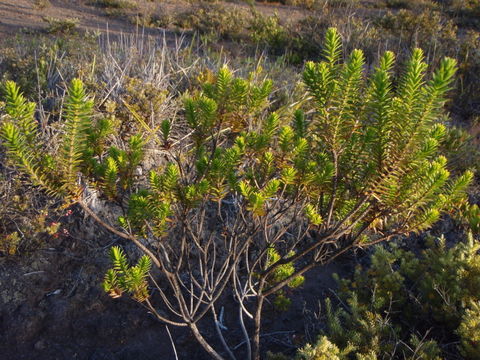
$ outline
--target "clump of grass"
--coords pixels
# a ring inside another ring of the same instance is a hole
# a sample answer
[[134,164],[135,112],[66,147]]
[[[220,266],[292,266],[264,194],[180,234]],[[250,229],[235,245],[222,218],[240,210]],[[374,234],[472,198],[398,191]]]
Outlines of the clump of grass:
[[429,8],[434,8],[438,6],[439,5],[429,0],[386,0],[386,6],[390,8],[399,9],[408,9]]
[[130,22],[137,26],[155,28],[165,28],[170,26],[174,21],[174,17],[168,14],[157,12],[143,12],[138,14],[130,16]]
[[38,9],[44,9],[50,6],[51,6],[51,4],[49,0],[35,0],[34,3],[35,7]]
[[103,8],[116,9],[136,9],[137,5],[127,0],[93,0],[88,2],[89,5],[92,5]]
[[45,31],[50,34],[67,34],[71,33],[75,31],[78,25],[79,20],[75,18],[68,18],[62,19],[51,17],[44,17],[43,19],[48,25]]
[[223,39],[239,39],[244,35],[246,22],[248,18],[248,12],[218,4],[201,4],[185,12],[177,15],[174,24],[180,28],[185,29],[189,29],[197,31],[203,34],[211,34]]

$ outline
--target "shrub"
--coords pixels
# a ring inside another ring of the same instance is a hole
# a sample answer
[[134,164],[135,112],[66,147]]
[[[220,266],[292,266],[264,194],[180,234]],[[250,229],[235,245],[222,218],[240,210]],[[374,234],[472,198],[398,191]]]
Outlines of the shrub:
[[[137,245],[150,259],[142,258],[137,265],[129,266],[118,249],[112,251],[113,268],[105,276],[105,289],[114,297],[128,291],[160,320],[173,325],[189,327],[196,339],[213,358],[223,358],[203,336],[199,323],[209,312],[226,353],[233,354],[224,336],[222,320],[215,310],[226,291],[234,293],[239,305],[238,317],[249,357],[259,359],[262,316],[267,298],[279,293],[286,286],[299,285],[302,275],[316,266],[325,265],[350,250],[370,246],[404,234],[429,228],[446,211],[450,211],[465,200],[464,190],[472,179],[471,171],[451,180],[446,159],[437,153],[446,128],[438,122],[456,67],[454,60],[446,58],[428,80],[422,50],[414,50],[398,83],[393,82],[394,54],[386,51],[373,73],[366,76],[363,51],[356,50],[343,62],[341,37],[333,27],[327,31],[322,63],[306,63],[303,79],[308,93],[297,103],[294,116],[283,118],[267,111],[273,83],[252,74],[247,80],[237,77],[226,67],[204,81],[200,89],[192,89],[185,97],[181,120],[162,122],[157,130],[148,129],[132,135],[119,146],[108,139],[109,120],[93,117],[93,101],[88,99],[81,80],[72,80],[66,99],[62,126],[50,129],[56,134],[57,146],[50,151],[39,131],[34,115],[34,106],[23,99],[14,83],[9,85],[1,136],[9,157],[33,184],[58,197],[68,205],[77,204],[101,225],[116,235]],[[147,150],[145,145],[155,142],[167,162],[147,173],[141,166]],[[117,227],[92,207],[99,198],[108,202],[110,215],[119,214]],[[244,322],[245,315],[253,321],[253,332],[249,335]],[[148,277],[150,262],[156,269]],[[171,142],[173,134],[180,134],[187,133]]]
[[387,7],[392,8],[410,9],[427,8],[432,8],[436,7],[437,3],[430,1],[432,0],[386,0],[386,3]]
[[35,7],[39,9],[44,9],[50,6],[51,6],[51,4],[49,0],[35,0],[34,3]]
[[467,359],[477,359],[479,354],[479,344],[480,328],[478,324],[478,316],[480,296],[478,277],[480,266],[480,245],[470,233],[465,240],[447,248],[444,236],[436,240],[431,239],[427,240],[427,249],[423,250],[419,256],[415,254],[415,250],[405,250],[393,244],[390,248],[378,247],[372,255],[368,266],[358,266],[353,279],[340,279],[340,297],[343,304],[348,304],[346,309],[339,307],[334,310],[329,298],[326,302],[327,327],[315,345],[309,345],[299,352],[299,358],[314,359],[314,354],[324,348],[327,341],[336,349],[344,347],[350,350],[348,360],[353,354],[358,358],[379,359],[383,358],[396,359],[440,359],[456,349],[452,347],[456,339],[460,339],[458,351]]
[[466,309],[459,327],[457,333],[461,340],[461,348],[460,353],[468,359],[477,359],[480,355],[480,302],[476,300],[467,305]]
[[61,19],[50,17],[44,17],[43,19],[48,25],[46,32],[50,34],[59,34],[57,33],[68,34],[73,32],[76,30],[78,23],[78,19],[72,18]]
[[480,165],[480,153],[475,141],[478,140],[466,130],[459,127],[449,126],[445,138],[441,146],[442,151],[447,155],[451,168],[455,171],[463,171],[469,168],[478,169]]
[[403,9],[395,13],[388,13],[378,20],[377,24],[389,31],[394,35],[410,41],[407,45],[411,45],[421,44],[426,47],[432,47],[439,44],[447,48],[449,43],[453,44],[456,40],[456,34],[457,28],[453,22],[442,17],[441,13],[427,9],[419,13],[412,11]]
[[287,31],[280,23],[278,14],[271,16],[265,16],[258,12],[254,12],[253,17],[251,20],[248,28],[250,32],[250,36],[253,42],[260,45],[268,47],[274,53],[280,54],[284,51],[288,44],[288,38]]
[[242,36],[247,16],[245,12],[234,8],[228,8],[221,4],[210,4],[201,4],[184,13],[179,14],[175,17],[174,24],[183,29],[192,29],[201,33],[202,34],[214,35],[219,38],[236,39]]
[[300,59],[314,60],[320,58],[323,41],[322,34],[330,27],[336,27],[341,29],[343,40],[344,49],[348,53],[357,48],[361,48],[364,52],[366,59],[366,63],[370,63],[374,62],[378,54],[378,44],[383,42],[383,33],[373,26],[367,21],[353,17],[347,22],[344,21],[344,15],[328,9],[323,11],[319,11],[300,20],[290,28],[290,44],[292,56],[300,57]]
[[452,0],[447,2],[446,6],[447,8],[447,12],[454,16],[459,17],[460,22],[461,22],[468,26],[475,26],[478,28],[480,24],[478,20],[478,16],[480,16],[480,2],[477,0]]
[[303,348],[299,350],[296,358],[304,360],[340,360],[345,359],[352,349],[348,348],[342,351],[325,336],[320,336],[315,346],[307,345]]
[[134,4],[127,0],[93,0],[88,3],[88,4],[93,5],[100,7],[112,9],[135,9],[138,7]]

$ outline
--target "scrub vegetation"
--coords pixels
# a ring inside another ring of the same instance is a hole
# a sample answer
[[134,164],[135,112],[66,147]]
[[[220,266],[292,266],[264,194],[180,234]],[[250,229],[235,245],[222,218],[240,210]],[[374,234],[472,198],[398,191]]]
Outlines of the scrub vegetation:
[[[413,359],[435,360],[474,359],[480,358],[480,211],[478,207],[478,140],[480,113],[480,3],[476,1],[389,1],[314,0],[225,2],[221,1],[151,2],[91,1],[84,6],[124,21],[126,25],[170,31],[171,38],[146,35],[117,35],[86,31],[78,19],[46,17],[47,29],[4,40],[0,52],[0,268],[12,270],[50,248],[64,248],[82,260],[67,271],[89,268],[89,278],[80,287],[103,289],[98,298],[109,305],[133,303],[168,330],[165,343],[177,358],[240,359],[336,359],[340,360]],[[21,351],[45,359],[51,338]],[[45,297],[74,298],[80,279],[69,292],[50,291]],[[182,331],[192,336],[196,345],[178,349]],[[5,278],[5,298],[21,283]],[[13,344],[22,345],[14,326],[5,338]],[[274,320],[283,317],[296,320],[289,329]],[[91,249],[102,259],[92,269]],[[137,322],[130,328],[141,335],[145,327]],[[80,358],[90,358],[91,354],[76,351]],[[34,268],[27,275],[45,272]],[[121,319],[123,304],[115,315]],[[124,356],[109,350],[114,358]]]

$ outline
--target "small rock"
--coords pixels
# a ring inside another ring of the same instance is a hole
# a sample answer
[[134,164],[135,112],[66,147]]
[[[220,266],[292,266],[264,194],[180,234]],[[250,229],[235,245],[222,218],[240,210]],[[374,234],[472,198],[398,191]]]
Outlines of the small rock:
[[46,348],[46,344],[45,340],[42,339],[42,340],[37,341],[34,345],[34,349],[37,350],[44,350]]

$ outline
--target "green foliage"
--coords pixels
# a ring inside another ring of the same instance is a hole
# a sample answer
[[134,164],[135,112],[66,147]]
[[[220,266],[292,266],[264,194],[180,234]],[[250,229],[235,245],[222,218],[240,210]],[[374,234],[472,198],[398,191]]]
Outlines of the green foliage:
[[[377,200],[380,207],[385,206],[395,210],[389,218],[389,223],[409,212],[407,223],[418,229],[426,228],[438,218],[438,207],[459,200],[457,189],[463,188],[472,178],[470,171],[454,182],[445,181],[449,174],[445,167],[445,158],[434,156],[444,132],[443,125],[434,125],[439,114],[435,109],[440,109],[455,70],[455,60],[445,59],[431,80],[424,80],[426,65],[423,61],[423,52],[418,49],[413,52],[399,85],[394,91],[392,84],[392,69],[394,62],[393,54],[388,52],[383,55],[369,82],[365,82],[363,74],[363,52],[355,50],[344,64],[340,64],[340,37],[333,28],[327,32],[324,52],[326,60],[320,63],[307,63],[304,75],[304,80],[314,100],[317,113],[312,125],[317,129],[316,133],[323,149],[328,149],[333,155],[334,166],[340,177],[337,181],[347,185],[337,190],[337,214],[343,214],[342,206],[349,207],[349,202],[341,193],[351,194],[352,189],[371,191],[371,196]],[[410,213],[414,206],[418,214]],[[442,195],[437,197],[438,192],[447,191]],[[382,174],[380,179],[373,174]]]
[[34,119],[34,115],[35,107],[34,103],[29,103],[20,92],[20,90],[13,81],[7,81],[5,84],[6,101],[5,102],[5,111],[10,117],[18,119],[18,124],[27,139],[31,141],[35,138],[37,125]]
[[161,126],[161,131],[163,143],[163,146],[167,148],[169,147],[169,138],[171,131],[171,122],[168,120],[166,119],[162,121]]
[[237,132],[244,129],[251,124],[245,121],[259,114],[268,106],[268,98],[272,90],[272,83],[269,79],[261,81],[257,84],[252,80],[260,74],[256,73],[251,73],[249,79],[236,78],[228,67],[223,66],[216,75],[206,74],[202,88],[203,92],[194,97],[187,98],[185,105],[187,113],[187,121],[191,127],[202,131],[202,135],[207,135],[212,129],[219,128],[231,127],[233,131]]
[[[302,274],[310,268],[324,264],[350,249],[361,248],[399,236],[427,229],[445,213],[466,202],[465,190],[474,176],[469,170],[453,179],[447,169],[447,159],[439,153],[439,146],[446,133],[442,120],[442,110],[456,70],[456,61],[446,57],[430,76],[421,50],[414,49],[397,82],[395,76],[395,54],[385,51],[373,71],[368,73],[363,52],[355,49],[344,61],[342,40],[336,28],[327,30],[320,63],[308,62],[302,75],[306,93],[277,112],[269,111],[272,83],[264,78],[259,69],[245,78],[237,77],[225,65],[215,74],[207,71],[198,78],[202,85],[183,96],[184,108],[172,122],[164,121],[152,128],[144,119],[143,107],[123,103],[137,122],[139,134],[110,141],[110,135],[117,130],[113,116],[96,118],[81,81],[72,80],[65,103],[64,120],[58,127],[47,126],[55,134],[59,149],[45,144],[33,117],[34,107],[26,102],[12,83],[8,85],[6,115],[2,125],[1,135],[11,161],[37,185],[71,203],[79,202],[90,215],[95,212],[86,205],[87,195],[93,193],[105,200],[112,211],[121,209],[120,230],[100,219],[99,223],[123,237],[134,241],[156,264],[181,308],[176,310],[158,286],[162,299],[174,316],[190,327],[201,318],[228,288],[246,279],[254,297],[276,295],[275,304],[283,309],[289,304],[285,287],[296,288],[303,282]],[[373,359],[382,348],[391,352],[399,331],[381,311],[388,304],[405,274],[390,276],[387,265],[395,261],[380,254],[372,263],[384,272],[384,287],[366,301],[363,294],[346,296],[350,312],[330,309],[328,313],[330,344],[324,338],[319,345],[319,356],[341,356],[355,347],[359,359]],[[113,247],[111,254],[113,266],[106,274],[104,289],[114,297],[129,291],[139,302],[149,298],[147,277],[150,266],[150,258],[142,257],[137,265],[130,267],[123,252]],[[438,279],[432,276],[418,284],[423,294],[430,294],[458,274],[453,270]],[[166,160],[143,171],[146,144],[158,144]],[[431,301],[427,308],[432,312],[447,312],[461,320],[461,303]],[[443,259],[442,267],[456,259],[448,250],[443,258],[432,251],[424,256],[432,267],[441,266],[432,260]],[[453,292],[476,289],[478,285],[473,277]],[[170,144],[172,134],[182,134],[177,146]],[[432,345],[424,347],[433,355],[437,349]],[[247,272],[238,264],[245,258]],[[233,284],[229,283],[231,274],[238,274]],[[198,301],[198,305],[184,306]]]
[[[291,263],[284,264],[276,268],[268,281],[271,285],[275,285],[295,273],[295,269],[294,264],[290,262]],[[285,291],[281,290],[275,295],[274,304],[276,308],[281,311],[286,311],[290,307],[291,301],[286,295]],[[266,268],[272,264],[281,260],[280,254],[273,248],[269,248],[267,252],[267,259]],[[305,280],[303,276],[297,276],[292,279],[287,285],[289,288],[294,289],[299,287],[303,284]],[[295,252],[291,252],[286,256],[293,256]]]
[[311,224],[316,226],[321,225],[321,224],[323,221],[321,215],[318,214],[312,204],[307,204],[305,208],[305,214],[308,220],[309,220]]
[[386,6],[390,8],[411,9],[432,8],[436,7],[436,3],[433,2],[429,0],[386,0]]
[[173,22],[177,26],[184,29],[192,29],[197,31],[202,34],[215,36],[217,38],[236,39],[241,37],[245,23],[245,13],[239,9],[233,8],[228,8],[221,4],[202,3],[185,12],[178,14]]
[[2,126],[0,135],[3,140],[8,154],[14,163],[23,171],[30,175],[33,184],[41,186],[50,194],[54,194],[59,191],[59,185],[45,170],[46,167],[51,165],[46,162],[52,159],[40,155],[38,151],[42,144],[34,116],[35,105],[32,103],[28,103],[20,92],[15,83],[8,81],[5,86],[6,96],[6,102],[5,111],[7,116],[2,122]]
[[464,208],[462,210],[462,218],[467,222],[470,229],[474,234],[478,234],[480,231],[480,209],[477,204],[466,204]]
[[[339,280],[341,304],[347,304],[347,308],[340,307],[333,309],[330,299],[326,299],[326,310],[327,326],[323,336],[338,347],[350,347],[357,358],[379,358],[404,359],[403,354],[409,359],[443,359],[446,354],[442,350],[441,342],[458,337],[460,341],[459,352],[467,359],[476,359],[479,353],[478,342],[479,333],[478,316],[480,256],[480,244],[469,234],[466,240],[448,248],[443,237],[427,242],[428,246],[418,258],[413,251],[408,251],[392,245],[389,249],[382,247],[377,247],[371,257],[371,263],[366,267],[358,267],[352,280],[345,279]],[[305,347],[311,351],[323,346],[320,339],[318,345]],[[423,331],[426,336],[418,337]]]
[[114,9],[135,9],[137,8],[136,4],[131,2],[127,0],[93,0],[88,2],[88,4],[93,5],[100,7]]
[[286,29],[280,24],[278,14],[270,16],[265,16],[258,12],[254,12],[248,28],[250,32],[250,37],[253,42],[262,46],[266,46],[270,48],[272,52],[280,53],[284,50],[288,43],[288,34]]
[[[46,111],[51,112],[52,116],[58,116],[61,103],[54,101],[58,96],[54,90],[58,86],[64,86],[64,82],[87,71],[91,74],[92,68],[91,60],[95,58],[94,54],[98,51],[96,40],[86,34],[80,38],[71,34],[67,39],[61,36],[57,37],[42,37],[20,36],[13,39],[5,38],[0,51],[0,56],[2,60],[0,64],[0,79],[2,83],[8,80],[14,81],[27,98],[41,101]],[[63,81],[57,76],[59,72],[63,74]],[[39,117],[43,119],[41,114],[37,113]],[[1,94],[4,95],[2,88]]]
[[35,104],[27,102],[13,82],[6,82],[6,102],[5,111],[7,116],[3,122],[0,135],[10,157],[20,169],[30,177],[34,185],[39,186],[49,194],[63,198],[67,202],[77,202],[82,194],[83,189],[79,181],[79,175],[90,177],[93,182],[98,183],[107,198],[116,200],[119,188],[124,192],[132,186],[134,171],[143,158],[143,142],[140,136],[130,136],[127,150],[121,150],[113,146],[106,148],[107,138],[112,132],[113,123],[110,119],[102,118],[95,122],[92,120],[93,112],[93,101],[88,99],[81,81],[75,78],[70,84],[63,111],[64,119],[61,132],[58,137],[60,147],[58,151],[53,149],[45,143],[38,129],[38,124],[34,116]]
[[437,41],[442,41],[442,45],[444,46],[455,39],[456,27],[453,21],[443,18],[440,13],[427,9],[419,13],[412,11],[403,9],[395,13],[389,12],[377,21],[380,26],[399,36],[406,36],[406,33],[416,32],[418,40],[426,46],[431,46]]
[[48,25],[45,31],[50,34],[69,34],[74,33],[76,29],[78,24],[78,19],[74,18],[70,18],[62,19],[50,17],[44,17],[43,19]]
[[105,277],[103,284],[104,291],[114,298],[117,298],[121,296],[123,292],[127,292],[137,301],[142,302],[148,299],[150,295],[149,295],[147,278],[151,267],[151,261],[149,257],[145,255],[138,260],[137,264],[129,267],[127,257],[121,248],[115,246],[110,249],[110,256],[112,264],[112,268],[107,271]]
[[341,350],[325,336],[320,336],[315,346],[308,344],[303,348],[299,350],[295,359],[308,360],[338,360],[347,359],[347,355],[353,350],[349,348]]
[[[454,59],[444,59],[431,78],[426,78],[426,66],[421,49],[414,49],[397,86],[393,81],[394,55],[390,51],[385,53],[370,77],[365,72],[365,60],[361,50],[354,50],[346,60],[342,62],[342,41],[337,31],[331,27],[325,35],[324,61],[306,64],[303,77],[309,96],[304,106],[309,116],[298,110],[292,120],[282,119],[276,114],[266,112],[273,83],[268,80],[259,80],[260,70],[246,79],[238,78],[225,66],[216,75],[206,72],[201,90],[185,98],[185,121],[191,129],[195,151],[182,154],[184,160],[196,166],[183,174],[172,164],[150,174],[150,189],[135,190],[134,172],[144,157],[142,136],[131,136],[125,149],[105,145],[113,123],[107,119],[92,121],[92,101],[88,101],[80,80],[72,80],[65,105],[65,122],[58,159],[53,155],[39,158],[38,148],[43,145],[33,120],[33,105],[27,104],[13,84],[8,85],[7,111],[12,115],[3,125],[2,136],[13,160],[40,185],[51,193],[66,196],[75,201],[80,196],[79,175],[88,178],[106,198],[122,203],[123,199],[129,202],[128,210],[121,222],[144,234],[148,227],[163,235],[170,217],[182,209],[193,209],[205,200],[220,201],[230,194],[238,194],[243,197],[246,210],[258,217],[266,216],[280,196],[299,204],[311,226],[327,229],[334,224],[347,225],[354,246],[359,245],[365,231],[371,231],[388,236],[426,229],[437,220],[442,212],[464,200],[464,190],[473,177],[468,171],[454,180],[450,180],[445,157],[437,155],[439,144],[446,131],[438,120],[456,68]],[[170,122],[163,122],[160,127],[164,146],[172,130]],[[379,235],[373,235],[371,242],[383,240]],[[143,126],[151,137],[151,128]]]
[[465,129],[452,126],[454,127],[448,127],[443,141],[440,147],[442,152],[446,154],[451,168],[455,171],[463,171],[470,168],[475,170],[479,168],[479,155],[480,155],[478,147],[475,142],[474,136]]
[[69,95],[65,107],[65,135],[63,139],[60,163],[65,165],[62,171],[65,177],[65,185],[71,187],[75,184],[83,157],[83,155],[87,148],[87,141],[88,131],[91,125],[91,118],[93,105],[93,101],[86,100],[86,96],[82,82],[78,79],[73,79],[69,88]]
[[348,300],[348,311],[341,308],[333,310],[329,299],[326,300],[327,322],[327,333],[329,337],[334,343],[351,350],[355,350],[357,354],[367,357],[373,354],[390,353],[393,349],[384,341],[394,337],[397,331],[392,325],[387,317],[381,315],[375,311],[377,306],[376,299],[372,298],[371,304],[360,304],[354,293]]
[[478,300],[477,301],[473,301],[467,305],[466,309],[461,321],[460,325],[457,330],[457,333],[461,340],[461,349],[460,351],[463,356],[468,359],[477,359],[480,355],[480,306]]
[[0,242],[0,251],[5,254],[9,255],[13,255],[18,252],[17,251],[21,240],[19,233],[16,231],[2,237],[1,241]]
[[458,325],[464,311],[464,306],[470,302],[476,300],[480,290],[480,285],[478,278],[480,267],[478,252],[480,249],[480,245],[470,233],[466,242],[461,243],[447,250],[444,238],[440,238],[438,244],[425,251],[424,255],[426,260],[424,264],[419,264],[417,271],[418,274],[422,271],[430,273],[432,275],[424,278],[419,284],[419,289],[424,299],[430,299],[425,306],[425,310],[431,311],[434,318],[448,326],[454,327]]

